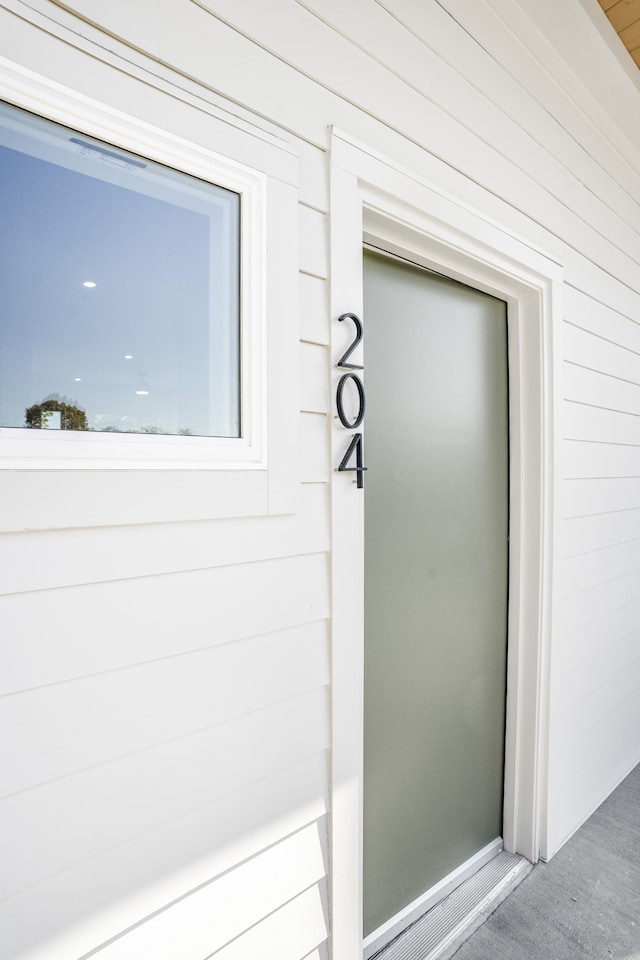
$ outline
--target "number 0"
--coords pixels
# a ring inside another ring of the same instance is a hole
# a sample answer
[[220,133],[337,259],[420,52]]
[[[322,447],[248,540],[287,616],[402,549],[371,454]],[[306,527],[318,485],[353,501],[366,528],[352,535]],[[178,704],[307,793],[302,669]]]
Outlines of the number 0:
[[[354,373],[349,373],[342,376],[338,384],[336,398],[336,405],[339,418],[344,427],[348,429],[355,429],[360,425],[364,417],[366,405],[364,389],[363,385],[359,377]],[[353,422],[349,422],[344,411],[343,402],[343,393],[345,384],[348,380],[352,380],[355,384],[358,392],[359,402],[358,412]]]

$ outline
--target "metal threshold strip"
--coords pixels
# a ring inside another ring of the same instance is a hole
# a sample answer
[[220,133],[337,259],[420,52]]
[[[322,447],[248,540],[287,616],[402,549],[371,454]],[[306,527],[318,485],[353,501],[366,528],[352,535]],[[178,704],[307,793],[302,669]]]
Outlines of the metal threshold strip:
[[520,855],[502,852],[414,923],[388,945],[376,953],[372,960],[448,960],[468,937],[473,933],[532,869],[532,864]]

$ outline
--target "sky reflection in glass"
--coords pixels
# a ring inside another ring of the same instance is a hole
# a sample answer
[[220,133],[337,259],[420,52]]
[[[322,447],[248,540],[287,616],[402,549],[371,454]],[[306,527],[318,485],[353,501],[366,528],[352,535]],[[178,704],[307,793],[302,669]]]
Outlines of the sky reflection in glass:
[[[104,145],[9,107],[0,111],[0,233],[3,253],[0,259],[0,426],[26,427],[26,411],[52,398],[84,411],[89,431],[236,437],[240,434],[239,382],[239,197],[235,194]],[[41,425],[59,429],[61,418],[50,414]]]

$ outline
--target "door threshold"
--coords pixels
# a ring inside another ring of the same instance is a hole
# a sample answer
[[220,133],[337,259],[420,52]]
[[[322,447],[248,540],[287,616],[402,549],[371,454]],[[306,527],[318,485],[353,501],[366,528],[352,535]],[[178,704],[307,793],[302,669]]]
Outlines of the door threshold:
[[502,837],[497,837],[478,851],[414,900],[369,934],[363,942],[363,960],[370,960],[392,941],[464,883],[503,851],[504,847]]
[[471,877],[466,880],[449,895],[412,924],[391,942],[373,955],[368,955],[376,960],[448,960],[525,877],[534,866],[521,855],[501,852]]

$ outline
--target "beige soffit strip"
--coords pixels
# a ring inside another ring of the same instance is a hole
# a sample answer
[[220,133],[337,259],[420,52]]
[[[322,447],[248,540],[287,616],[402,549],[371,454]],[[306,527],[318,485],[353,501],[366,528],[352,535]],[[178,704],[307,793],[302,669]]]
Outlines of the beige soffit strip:
[[637,66],[640,67],[640,0],[597,0],[616,32]]

